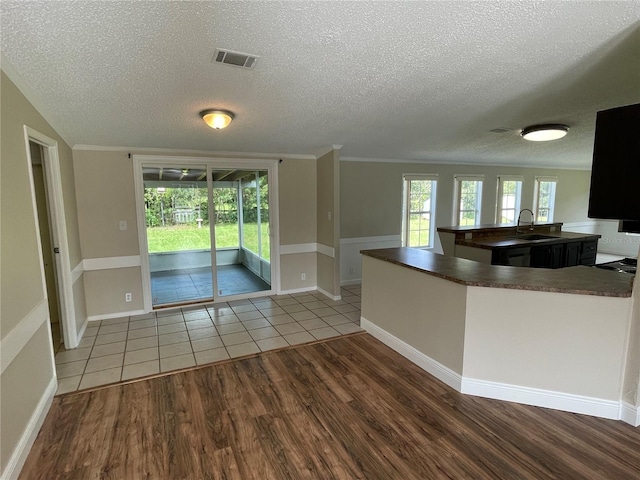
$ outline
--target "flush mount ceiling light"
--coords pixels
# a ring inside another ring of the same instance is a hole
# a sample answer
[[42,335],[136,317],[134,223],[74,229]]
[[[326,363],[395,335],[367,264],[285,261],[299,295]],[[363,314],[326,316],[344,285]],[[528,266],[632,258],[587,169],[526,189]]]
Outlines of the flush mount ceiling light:
[[207,125],[214,129],[221,129],[226,128],[230,124],[234,117],[234,114],[230,111],[218,109],[211,109],[200,112],[200,115]]
[[531,141],[546,141],[555,140],[563,137],[567,134],[569,127],[561,124],[544,124],[542,125],[536,125],[527,127],[522,130],[521,134],[524,139]]

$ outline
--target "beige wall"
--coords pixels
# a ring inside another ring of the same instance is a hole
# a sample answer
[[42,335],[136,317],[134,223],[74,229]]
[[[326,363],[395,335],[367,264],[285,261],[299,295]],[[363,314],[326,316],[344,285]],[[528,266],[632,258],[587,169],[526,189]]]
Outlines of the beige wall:
[[[86,298],[86,307],[88,316],[109,315],[121,312],[137,311],[143,309],[141,267],[130,267],[92,271],[85,271],[84,276],[84,286]],[[125,293],[132,293],[132,302],[125,302]]]
[[[133,164],[125,152],[76,151],[73,155],[78,206],[78,217],[83,259],[139,255],[133,175]],[[120,220],[127,221],[128,230],[122,231],[118,228]]]
[[286,159],[278,166],[279,186],[280,245],[287,245],[315,243],[317,235],[316,208],[317,208],[316,161],[307,159]]
[[13,361],[11,365],[0,377],[0,389],[2,393],[0,404],[0,418],[1,422],[0,435],[0,459],[1,471],[4,472],[8,462],[17,444],[47,387],[54,377],[54,367],[51,361],[51,339],[48,326],[45,322],[35,333]]
[[[302,159],[288,159],[280,163],[278,169],[279,183],[279,209],[280,231],[280,244],[284,246],[307,244],[312,245],[316,243],[317,235],[317,183],[316,160]],[[285,291],[311,288],[317,285],[317,264],[315,251],[308,251],[303,253],[281,254],[280,265],[281,290]],[[306,280],[301,279],[303,273]]]
[[331,151],[317,159],[317,242],[325,245],[329,247],[334,247],[334,234],[335,230],[333,221],[335,213],[334,196],[334,172],[333,151]]
[[367,278],[362,287],[362,317],[372,323],[458,374],[462,375],[463,365],[466,300],[466,287],[458,284],[387,262],[365,256],[363,260],[363,278]]
[[[114,259],[118,257],[140,256],[137,226],[133,160],[128,157],[128,151],[74,150],[73,155],[77,194],[79,225],[84,259]],[[278,165],[279,231],[281,245],[313,244],[317,241],[316,208],[316,160],[289,158]],[[90,317],[114,314],[142,309],[142,272],[140,267],[108,268],[84,272],[84,283],[87,313]],[[281,256],[281,288],[288,290],[309,288],[315,285],[316,271],[315,253],[286,254]],[[167,154],[162,151],[135,151],[140,155]],[[124,295],[130,291],[134,297],[131,303],[124,303]],[[171,156],[194,156],[191,152],[172,152]],[[128,229],[122,232],[118,226],[121,220],[127,221]],[[305,273],[306,279],[301,281],[301,273]]]
[[[286,291],[304,289],[313,289],[317,284],[317,254],[314,252],[301,253],[281,255],[281,290]],[[305,275],[305,280],[300,279],[303,272]]]
[[334,149],[317,159],[317,241],[321,246],[328,247],[334,252],[332,256],[327,255],[325,251],[319,251],[318,256],[318,287],[328,293],[334,296],[340,295],[340,192],[340,163],[338,150]]
[[475,287],[468,287],[465,343],[464,376],[473,379],[535,388],[615,401],[620,401],[622,377],[624,369],[631,299],[622,298]]
[[590,177],[590,171],[572,170],[560,170],[544,168],[502,167],[471,165],[454,165],[419,163],[389,163],[342,161],[340,165],[341,173],[341,238],[349,238],[394,235],[400,235],[402,222],[402,175],[414,173],[438,174],[436,206],[436,226],[450,226],[453,222],[454,175],[465,174],[484,174],[482,213],[482,223],[494,223],[497,194],[497,175],[519,175],[524,177],[521,208],[533,208],[534,176],[558,176],[555,220],[566,223],[587,221],[587,212]]
[[[1,440],[2,448],[0,468],[4,471],[29,422],[54,375],[54,369],[51,354],[51,341],[46,323],[48,319],[45,309],[38,308],[46,301],[42,281],[40,258],[31,193],[31,187],[24,134],[24,125],[57,141],[68,239],[68,247],[72,268],[81,261],[73,179],[72,150],[38,112],[3,70],[0,76],[1,147],[0,182],[1,201],[0,308],[0,337],[4,341],[10,334],[20,342],[19,351],[11,363],[2,366],[0,402],[1,406]],[[14,333],[22,330],[25,324],[40,325],[31,337]]]
[[634,284],[633,301],[632,308],[628,350],[626,356],[626,368],[625,372],[622,396],[622,400],[635,407],[640,407],[640,282],[637,278]]

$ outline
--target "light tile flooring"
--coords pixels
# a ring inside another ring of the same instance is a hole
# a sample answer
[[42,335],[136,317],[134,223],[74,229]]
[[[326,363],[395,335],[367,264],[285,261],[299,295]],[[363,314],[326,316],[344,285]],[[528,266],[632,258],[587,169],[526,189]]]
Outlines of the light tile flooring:
[[219,361],[360,331],[360,285],[342,287],[341,300],[334,301],[315,291],[296,294],[265,297],[155,312],[144,315],[112,319],[90,323],[78,348],[70,350],[60,349],[55,355],[58,381],[58,394]]

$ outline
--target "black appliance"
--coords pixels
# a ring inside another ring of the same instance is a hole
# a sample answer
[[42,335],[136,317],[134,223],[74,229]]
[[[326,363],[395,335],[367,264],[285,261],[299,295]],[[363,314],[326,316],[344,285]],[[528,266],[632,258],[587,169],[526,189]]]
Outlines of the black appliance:
[[626,273],[635,274],[637,269],[637,259],[627,258],[623,258],[625,259],[595,265],[595,267],[619,272],[622,273]]
[[640,221],[626,220],[620,220],[618,230],[620,232],[633,233],[640,234]]
[[588,214],[590,218],[625,220],[640,220],[640,196],[637,189],[640,184],[640,103],[597,112]]

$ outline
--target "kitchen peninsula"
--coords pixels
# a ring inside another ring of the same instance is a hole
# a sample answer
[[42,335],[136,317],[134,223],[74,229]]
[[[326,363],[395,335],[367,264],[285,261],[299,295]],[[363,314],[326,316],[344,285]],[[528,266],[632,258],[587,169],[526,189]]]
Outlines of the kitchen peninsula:
[[560,268],[581,265],[595,265],[597,250],[597,242],[601,235],[569,232],[562,232],[562,222],[518,226],[490,225],[437,227],[444,254],[496,265],[528,266],[540,268]]
[[582,266],[554,270],[500,266],[408,248],[363,250],[362,311],[361,325],[370,333],[458,391],[470,394],[610,418],[621,418],[622,393],[631,320],[633,276]]

